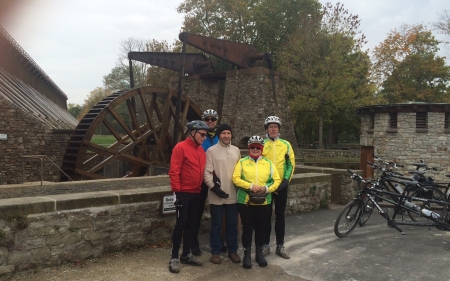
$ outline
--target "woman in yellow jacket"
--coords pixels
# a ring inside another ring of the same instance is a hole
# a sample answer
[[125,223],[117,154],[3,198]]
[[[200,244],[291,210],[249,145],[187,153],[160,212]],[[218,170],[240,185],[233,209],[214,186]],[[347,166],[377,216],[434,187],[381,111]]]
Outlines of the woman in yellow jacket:
[[[243,158],[236,164],[233,175],[233,182],[238,188],[237,197],[238,209],[243,225],[242,242],[244,249],[243,267],[248,269],[252,267],[251,260],[251,249],[253,230],[255,233],[255,261],[262,267],[267,266],[267,262],[262,254],[262,247],[264,244],[265,222],[270,215],[270,205],[272,198],[272,194],[278,187],[281,182],[277,169],[270,160],[262,157],[262,151],[264,144],[264,140],[258,136],[253,136],[248,140],[249,156]],[[250,198],[250,193],[260,194],[264,195],[261,202],[252,202]]]

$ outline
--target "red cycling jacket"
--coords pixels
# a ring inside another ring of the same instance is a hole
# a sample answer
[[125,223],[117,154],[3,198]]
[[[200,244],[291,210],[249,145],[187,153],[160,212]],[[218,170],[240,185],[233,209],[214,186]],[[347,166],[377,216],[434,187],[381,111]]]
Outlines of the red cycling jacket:
[[203,148],[195,143],[196,142],[189,137],[187,139],[177,144],[173,149],[170,164],[169,175],[171,188],[173,192],[178,192],[201,193],[201,186],[203,179],[204,170],[206,162],[206,155]]

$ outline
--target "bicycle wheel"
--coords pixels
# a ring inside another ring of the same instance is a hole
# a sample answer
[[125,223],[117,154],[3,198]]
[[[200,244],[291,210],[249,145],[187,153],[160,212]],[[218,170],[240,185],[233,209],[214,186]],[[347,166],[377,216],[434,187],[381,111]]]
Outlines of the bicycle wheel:
[[[441,206],[437,205],[438,204],[434,205],[426,202],[418,201],[414,201],[414,200],[411,202],[422,208],[426,208],[432,210],[437,213],[441,215],[441,216],[446,214],[445,213]],[[432,190],[432,194],[431,199],[436,200],[441,200],[443,201],[445,197],[443,192],[440,189],[436,188],[431,188],[428,190]],[[408,216],[410,217],[412,221],[417,222],[426,222],[427,218],[415,213],[411,211],[406,211],[408,212]],[[423,198],[425,196],[424,195],[421,190],[415,190],[410,193],[410,196],[419,198]]]
[[[441,217],[443,221],[443,223],[442,224],[438,224],[437,223],[436,228],[440,230],[450,231],[450,206],[448,205],[443,205],[443,210],[441,213]],[[449,203],[448,199],[446,198],[445,197],[445,202]]]
[[335,234],[340,238],[348,236],[351,232],[357,225],[361,217],[363,206],[361,199],[354,199],[345,206],[338,216],[335,222],[334,229]]
[[360,220],[359,221],[359,226],[364,226],[370,217],[373,211],[374,207],[374,203],[367,198],[363,201],[363,208]]

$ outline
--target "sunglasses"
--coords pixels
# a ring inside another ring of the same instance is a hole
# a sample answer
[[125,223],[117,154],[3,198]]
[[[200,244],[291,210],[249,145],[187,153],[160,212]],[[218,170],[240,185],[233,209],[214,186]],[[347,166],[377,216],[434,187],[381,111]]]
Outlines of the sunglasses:
[[196,132],[199,134],[200,134],[201,137],[204,138],[208,135],[206,133],[202,133]]
[[209,121],[213,122],[217,121],[217,119],[213,117],[209,118],[207,117],[203,119],[205,122],[209,122]]
[[249,149],[252,149],[261,150],[261,147],[257,146],[250,146]]

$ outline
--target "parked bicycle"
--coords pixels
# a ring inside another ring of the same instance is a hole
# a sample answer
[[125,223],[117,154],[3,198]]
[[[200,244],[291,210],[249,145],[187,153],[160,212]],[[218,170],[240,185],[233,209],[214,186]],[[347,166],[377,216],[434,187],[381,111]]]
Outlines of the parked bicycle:
[[[396,229],[403,234],[405,234],[397,225],[406,225],[435,227],[440,230],[450,230],[450,202],[439,200],[428,199],[409,196],[385,190],[375,181],[365,180],[360,176],[350,170],[346,170],[350,173],[352,179],[358,181],[361,185],[361,189],[353,200],[348,203],[342,210],[335,221],[334,229],[335,235],[341,238],[348,236],[355,228],[360,221],[365,208],[365,200],[368,199],[378,211],[381,216],[386,219],[388,226]],[[401,211],[407,211],[412,212],[416,215],[424,218],[427,222],[419,222],[400,220],[396,219],[397,214],[404,213]],[[404,203],[413,200],[424,202],[429,206],[434,205],[440,206],[439,211],[432,211],[426,207],[422,209],[419,205],[411,206]],[[381,200],[391,203],[394,207],[394,211],[391,216],[377,203]],[[416,181],[403,181],[406,190],[414,189],[419,183]]]
[[[383,160],[377,156],[373,155],[375,161],[385,164],[385,168],[371,162],[367,162],[371,167],[382,172],[377,180],[380,186],[388,191],[389,191],[416,198],[416,197],[421,198],[447,201],[446,197],[449,187],[449,183],[436,183],[432,177],[428,177],[424,175],[425,171],[430,170],[437,170],[437,168],[429,167],[422,159],[420,163],[410,164],[416,167],[416,171],[408,171],[413,176],[406,176],[393,170],[404,166],[396,163]],[[432,209],[432,205],[425,205],[428,203],[421,201],[409,201],[405,202],[411,206],[418,205],[422,208]],[[423,218],[410,211],[406,211],[409,217],[413,221],[421,221]],[[419,184],[411,186],[407,189],[402,186],[405,181],[417,181]],[[393,196],[389,196],[395,201],[399,197]],[[361,220],[362,226],[366,221]],[[404,214],[404,210],[399,210],[403,214]]]

